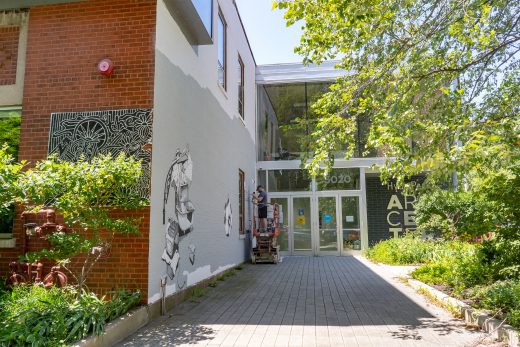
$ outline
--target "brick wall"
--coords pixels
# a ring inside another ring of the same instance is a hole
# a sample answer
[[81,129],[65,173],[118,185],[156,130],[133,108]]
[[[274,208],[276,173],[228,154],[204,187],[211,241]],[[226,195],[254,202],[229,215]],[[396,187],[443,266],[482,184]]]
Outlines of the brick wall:
[[[117,0],[109,1],[91,0],[77,3],[35,7],[30,9],[19,159],[31,162],[45,158],[48,150],[48,138],[51,112],[61,112],[107,110],[130,108],[153,108],[155,24],[156,20],[156,0]],[[147,287],[149,208],[132,212],[142,218],[140,237],[124,236],[114,238],[112,253],[90,275],[89,287],[100,292],[116,287],[139,288],[146,294]],[[0,273],[5,275],[7,260],[11,255],[22,251],[22,230],[21,221],[18,217],[15,223],[14,233],[17,238],[17,248],[13,251],[0,250],[1,261]],[[108,78],[101,76],[97,70],[97,63],[104,58],[110,58],[116,65],[113,75]]]
[[[154,0],[118,0],[108,1],[91,0],[86,2],[48,6],[41,6],[30,9],[22,119],[20,158],[33,161],[47,156],[48,136],[51,112],[88,111],[128,108],[153,108],[154,60],[154,48],[156,5]],[[113,75],[108,78],[101,76],[97,70],[97,63],[104,58],[110,58],[116,65]]]
[[0,85],[11,85],[16,83],[16,75],[18,52],[18,45],[19,41],[20,27],[16,26],[8,26],[4,27],[0,27]]

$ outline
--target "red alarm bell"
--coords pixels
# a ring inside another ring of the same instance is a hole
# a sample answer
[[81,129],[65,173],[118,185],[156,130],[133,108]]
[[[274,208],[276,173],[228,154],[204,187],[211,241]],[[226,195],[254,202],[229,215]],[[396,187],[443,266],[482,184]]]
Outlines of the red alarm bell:
[[98,64],[98,70],[100,73],[102,75],[106,77],[110,76],[112,73],[114,69],[114,64],[110,59],[106,58],[104,59],[102,59]]

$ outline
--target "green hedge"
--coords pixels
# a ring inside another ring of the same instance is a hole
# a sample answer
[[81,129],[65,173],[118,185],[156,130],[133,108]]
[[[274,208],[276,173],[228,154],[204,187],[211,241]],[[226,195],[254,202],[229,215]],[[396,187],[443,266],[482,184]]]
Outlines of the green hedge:
[[475,305],[480,308],[491,310],[494,313],[500,310],[499,317],[507,319],[508,323],[517,328],[520,328],[520,280],[508,280],[506,281],[499,281],[487,286],[475,288],[472,292],[472,297],[475,301]]
[[14,287],[12,291],[4,291],[0,300],[0,345],[5,346],[63,346],[83,338],[91,333],[98,334],[103,332],[105,323],[123,314],[138,303],[140,298],[140,292],[133,293],[122,291],[115,293],[113,299],[108,302],[92,293],[86,292],[77,300],[77,291],[73,287],[47,289],[38,285],[29,286],[20,285]]
[[406,236],[398,238],[393,238],[379,242],[365,251],[365,255],[370,259],[376,262],[378,262],[395,265],[407,265],[424,263],[430,259],[435,248],[437,247],[436,242],[428,240],[423,240],[419,235],[412,233],[408,233]]

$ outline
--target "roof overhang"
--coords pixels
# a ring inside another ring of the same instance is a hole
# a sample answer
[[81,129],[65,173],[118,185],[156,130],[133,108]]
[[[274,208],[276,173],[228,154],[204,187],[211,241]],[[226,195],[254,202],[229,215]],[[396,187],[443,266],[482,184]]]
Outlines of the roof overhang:
[[339,63],[338,61],[326,61],[319,65],[312,64],[306,65],[299,63],[282,64],[262,65],[257,66],[256,71],[256,84],[262,84],[296,83],[316,81],[333,81],[340,77],[347,75],[348,71],[336,68],[335,65]]
[[0,3],[0,10],[13,9],[28,8],[36,6],[68,3],[84,1],[86,0],[2,0]]

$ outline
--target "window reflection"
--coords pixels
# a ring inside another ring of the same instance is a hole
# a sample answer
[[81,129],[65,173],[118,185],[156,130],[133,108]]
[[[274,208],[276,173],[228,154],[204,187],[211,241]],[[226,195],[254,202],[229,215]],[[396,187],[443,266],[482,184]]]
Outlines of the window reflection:
[[[306,82],[304,83],[293,83],[262,85],[258,86],[258,132],[257,137],[258,141],[257,152],[258,161],[287,160],[299,160],[302,155],[302,139],[310,133],[313,122],[316,118],[311,106],[325,93],[328,92],[331,82]],[[354,153],[354,157],[370,157],[379,156],[378,152],[365,150],[370,124],[370,115],[360,115],[357,119],[356,149]],[[334,153],[336,158],[344,157],[344,151]]]

